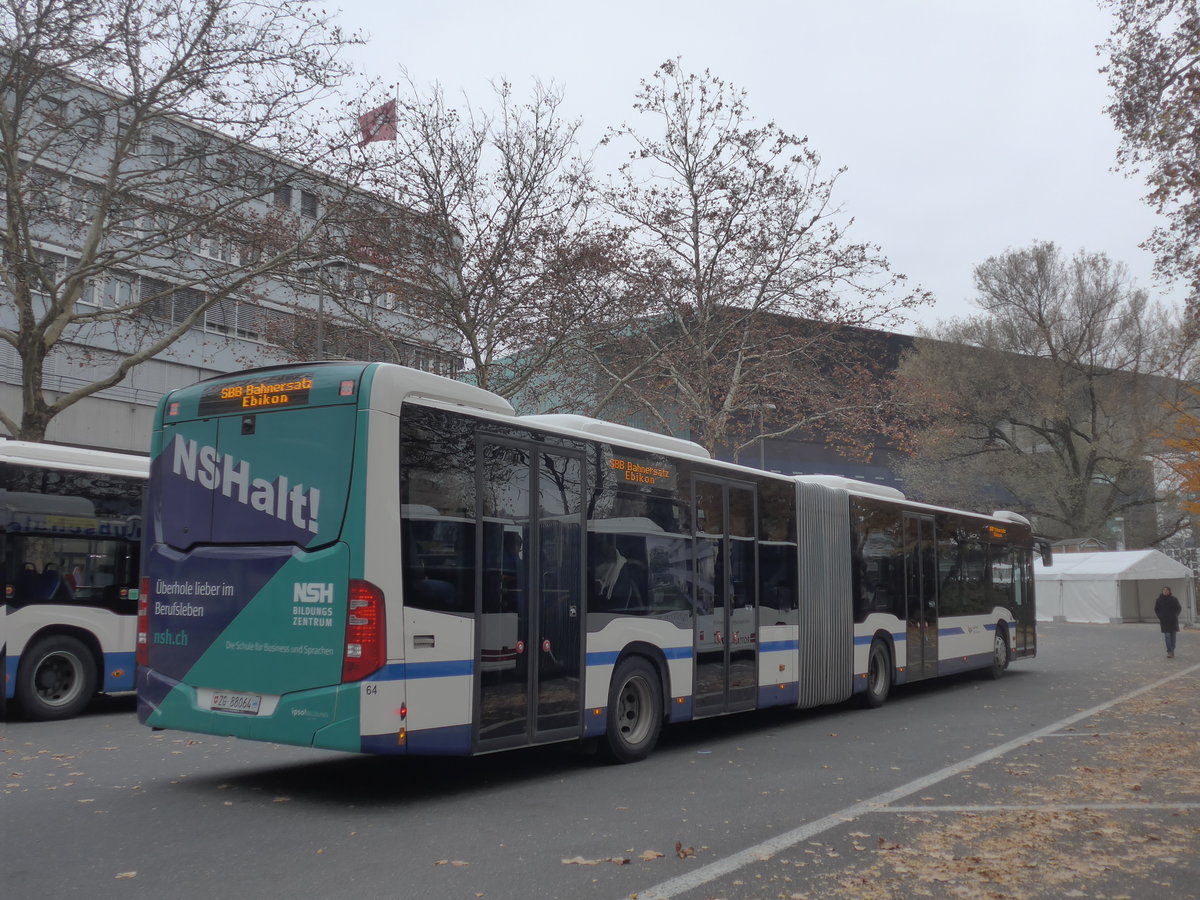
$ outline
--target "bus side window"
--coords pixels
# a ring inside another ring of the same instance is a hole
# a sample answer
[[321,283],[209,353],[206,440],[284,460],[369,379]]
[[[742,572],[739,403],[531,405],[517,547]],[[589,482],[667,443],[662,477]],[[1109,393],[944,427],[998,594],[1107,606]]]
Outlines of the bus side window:
[[40,582],[40,575],[33,563],[28,561],[23,564],[14,584],[14,600],[19,603],[30,603],[36,601]]
[[647,569],[635,549],[627,540],[624,547],[619,546],[617,535],[591,533],[589,537],[589,552],[588,556],[590,595],[590,608],[595,611],[646,613]]

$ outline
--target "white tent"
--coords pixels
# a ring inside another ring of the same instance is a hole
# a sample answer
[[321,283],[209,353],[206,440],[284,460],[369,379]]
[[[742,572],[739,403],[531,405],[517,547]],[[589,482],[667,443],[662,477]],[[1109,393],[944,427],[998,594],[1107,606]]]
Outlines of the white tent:
[[1164,586],[1170,586],[1183,605],[1185,622],[1194,618],[1195,604],[1192,573],[1188,567],[1155,550],[1133,551],[1054,554],[1053,566],[1045,567],[1037,560],[1034,565],[1037,617],[1041,621],[1093,622],[1098,623],[1157,622],[1153,610],[1154,602]]

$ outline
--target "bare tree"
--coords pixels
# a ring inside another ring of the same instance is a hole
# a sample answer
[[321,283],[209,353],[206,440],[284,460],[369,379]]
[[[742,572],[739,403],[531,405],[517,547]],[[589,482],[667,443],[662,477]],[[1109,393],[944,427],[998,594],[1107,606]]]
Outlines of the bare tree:
[[[348,39],[302,0],[201,0],[195,3],[151,3],[144,0],[0,0],[0,164],[4,179],[3,253],[0,257],[0,338],[16,349],[21,364],[21,409],[0,409],[0,423],[15,437],[42,439],[52,418],[80,400],[123,380],[132,368],[162,352],[214,309],[231,316],[239,303],[253,309],[264,281],[311,251],[341,188],[315,174],[346,141],[323,140],[309,110],[349,73],[336,56]],[[65,394],[45,390],[43,374],[50,358],[70,358],[85,377]]]
[[1118,164],[1129,173],[1142,173],[1150,189],[1146,200],[1168,223],[1155,229],[1146,245],[1156,256],[1158,273],[1170,279],[1181,279],[1191,287],[1189,303],[1194,317],[1200,315],[1200,157],[1197,153],[1197,132],[1200,127],[1200,4],[1195,0],[1104,0],[1102,5],[1113,10],[1115,21],[1111,37],[1099,50],[1109,61],[1101,71],[1106,73],[1114,96],[1107,110],[1123,139],[1117,153]]
[[1179,379],[1194,358],[1194,346],[1186,341],[1179,317],[1152,303],[1129,279],[1124,267],[1101,254],[1079,253],[1067,259],[1053,243],[1041,242],[988,259],[974,270],[981,315],[947,323],[906,357],[897,375],[895,394],[917,423],[908,448],[913,456],[898,467],[908,489],[929,502],[982,508],[1003,504],[1036,517],[1047,533],[1063,537],[1096,537],[1116,518],[1126,519],[1144,544],[1164,537],[1181,527],[1181,519],[1155,522],[1155,507],[1172,499],[1177,481],[1167,475],[1162,437],[1172,418],[1170,403],[1181,398],[1185,383]]
[[711,74],[688,74],[672,59],[641,85],[634,107],[648,125],[643,131],[627,124],[610,132],[607,142],[627,149],[628,159],[603,198],[629,232],[628,291],[640,301],[640,326],[599,345],[596,361],[610,376],[608,389],[598,394],[596,409],[632,408],[665,429],[681,425],[711,451],[722,448],[736,455],[764,425],[776,436],[818,426],[829,432],[851,423],[869,432],[885,404],[867,376],[871,361],[843,339],[846,326],[892,326],[902,311],[925,300],[923,292],[898,293],[903,277],[892,274],[878,247],[849,240],[845,218],[832,200],[838,173],[822,176],[819,158],[804,139],[790,135],[773,123],[755,125],[744,93]]
[[588,329],[604,319],[612,305],[611,255],[616,245],[609,228],[591,215],[585,161],[578,158],[578,123],[561,117],[562,93],[553,86],[535,85],[527,102],[518,101],[509,83],[495,83],[492,110],[448,101],[440,85],[423,90],[408,80],[397,105],[395,142],[375,144],[371,183],[378,191],[394,196],[406,211],[387,222],[366,214],[355,231],[358,257],[378,259],[391,275],[394,291],[411,316],[411,340],[431,332],[458,342],[468,369],[463,376],[510,399],[533,388],[545,393],[557,359]]

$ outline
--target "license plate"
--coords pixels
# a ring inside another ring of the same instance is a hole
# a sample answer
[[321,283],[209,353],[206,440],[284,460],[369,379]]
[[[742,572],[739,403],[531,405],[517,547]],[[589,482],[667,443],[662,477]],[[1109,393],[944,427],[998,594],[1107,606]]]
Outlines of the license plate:
[[262,701],[261,695],[218,691],[214,692],[210,707],[211,710],[237,713],[249,715],[257,715]]

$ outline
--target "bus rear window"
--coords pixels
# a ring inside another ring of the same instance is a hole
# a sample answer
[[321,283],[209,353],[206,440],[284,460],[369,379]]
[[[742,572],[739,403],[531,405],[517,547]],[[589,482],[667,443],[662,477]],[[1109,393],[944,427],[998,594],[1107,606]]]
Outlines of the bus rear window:
[[356,408],[351,405],[315,407],[297,407],[263,413],[186,421],[164,427],[162,448],[152,465],[151,498],[156,539],[183,550],[198,544],[291,544],[311,548],[327,544],[338,538],[349,492],[354,458]]

